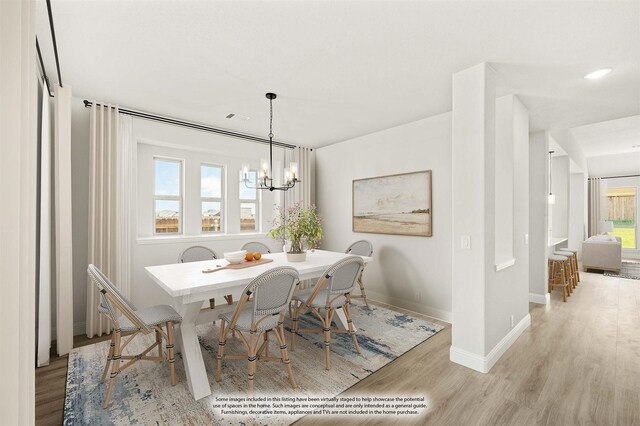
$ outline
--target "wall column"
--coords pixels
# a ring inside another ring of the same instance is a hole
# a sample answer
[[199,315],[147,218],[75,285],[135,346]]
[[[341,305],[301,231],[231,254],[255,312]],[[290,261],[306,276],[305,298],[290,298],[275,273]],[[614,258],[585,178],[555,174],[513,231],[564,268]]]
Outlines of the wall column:
[[494,200],[487,200],[487,162],[495,163],[487,149],[495,143],[495,91],[496,73],[488,64],[483,63],[453,75],[452,164],[453,223],[452,278],[452,310],[453,318],[451,360],[480,371],[485,349],[485,259],[487,255],[494,255],[493,249],[487,254],[485,226],[488,219],[494,220],[492,215],[489,219],[486,211]]
[[529,138],[528,111],[514,94],[495,100],[497,74],[489,65],[483,63],[453,75],[452,199],[453,219],[452,298],[453,318],[450,360],[483,373],[487,373],[532,321],[528,311],[529,275],[529,248],[528,244],[529,224]]

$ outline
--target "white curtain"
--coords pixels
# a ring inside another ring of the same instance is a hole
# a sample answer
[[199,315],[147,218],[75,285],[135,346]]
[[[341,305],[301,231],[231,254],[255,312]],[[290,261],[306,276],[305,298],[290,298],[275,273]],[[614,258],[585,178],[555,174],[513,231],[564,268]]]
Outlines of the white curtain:
[[[131,204],[133,152],[131,137],[131,117],[120,117],[118,106],[102,105],[94,102],[91,111],[90,148],[89,234],[88,262],[95,265],[104,272],[119,289],[125,297],[130,297],[129,278]],[[97,308],[100,301],[99,292],[93,283],[87,278],[87,313],[86,332],[88,337],[110,333],[111,323],[103,316],[98,313]]]
[[297,162],[298,168],[299,182],[291,189],[286,192],[286,205],[290,206],[298,202],[307,207],[315,203],[315,191],[312,191],[314,185],[315,177],[314,161],[315,157],[311,149],[300,147],[294,149],[285,151],[285,161],[287,165],[293,162]]
[[71,110],[72,88],[66,83],[64,87],[57,85],[55,89],[54,133],[54,192],[55,242],[55,262],[56,338],[56,346],[58,355],[63,355],[69,353],[73,347],[74,324],[73,319],[73,235],[71,156]]
[[38,277],[37,275],[38,289],[38,328],[37,367],[48,365],[50,360],[51,338],[51,276],[52,272],[51,263],[52,251],[51,253],[52,219],[51,210],[52,206],[51,201],[51,134],[49,102],[49,96],[44,89],[42,94],[41,109],[40,149],[39,206]]
[[597,235],[601,230],[600,224],[607,219],[607,181],[600,178],[589,178],[589,236]]

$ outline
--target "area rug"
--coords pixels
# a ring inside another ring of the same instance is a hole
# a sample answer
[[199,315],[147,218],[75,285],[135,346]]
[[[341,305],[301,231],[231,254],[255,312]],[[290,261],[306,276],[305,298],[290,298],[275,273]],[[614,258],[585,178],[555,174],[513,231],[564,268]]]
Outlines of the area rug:
[[619,273],[617,274],[613,272],[605,271],[603,275],[613,277],[640,280],[640,263],[636,262],[626,262],[622,261],[622,267]]
[[[112,392],[111,404],[105,411],[101,408],[107,385],[98,384],[109,346],[107,341],[75,349],[70,353],[65,402],[64,425],[120,425],[141,424],[145,425],[258,424],[289,424],[302,416],[261,415],[245,416],[223,414],[216,402],[217,397],[246,396],[247,376],[247,360],[224,360],[221,383],[214,380],[218,330],[212,324],[202,324],[197,329],[212,393],[209,397],[194,401],[187,387],[183,364],[179,355],[176,360],[178,384],[172,388],[167,363],[138,362],[119,375]],[[363,305],[357,304],[352,307],[353,320],[357,328],[361,354],[356,353],[349,334],[332,334],[331,370],[325,370],[322,333],[303,334],[298,337],[296,351],[290,354],[292,368],[299,387],[292,390],[283,364],[276,362],[258,362],[255,378],[255,397],[276,395],[281,396],[334,397],[414,347],[442,330],[442,326],[380,307],[374,306],[369,310]],[[225,353],[240,353],[243,348],[239,338],[229,338]],[[131,343],[131,354],[146,346],[153,336],[144,336]],[[301,319],[301,328],[319,327],[319,322],[308,314]],[[279,354],[278,348],[273,342],[269,349],[271,354]]]

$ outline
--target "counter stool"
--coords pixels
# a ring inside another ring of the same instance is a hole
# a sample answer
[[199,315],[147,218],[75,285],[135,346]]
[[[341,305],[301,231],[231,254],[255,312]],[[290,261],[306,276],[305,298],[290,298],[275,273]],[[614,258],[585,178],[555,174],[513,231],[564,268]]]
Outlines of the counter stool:
[[572,253],[567,252],[558,250],[560,251],[554,251],[554,255],[564,256],[567,257],[567,265],[566,269],[565,274],[570,285],[569,290],[570,294],[572,294],[577,285],[577,280],[574,268],[573,259]]
[[578,284],[576,276],[576,272],[573,266],[573,257],[571,253],[564,251],[559,250],[552,253],[557,256],[563,256],[567,258],[567,264],[565,270],[565,274],[569,283],[569,294],[573,294],[573,292]]
[[577,250],[574,249],[562,248],[558,250],[562,252],[567,252],[572,254],[573,261],[574,265],[574,269],[576,276],[576,285],[580,282],[580,278],[578,265],[577,258]]
[[555,286],[563,287],[563,302],[566,302],[568,296],[570,296],[570,289],[571,285],[567,275],[570,262],[569,257],[561,255],[554,255],[549,255],[548,264],[548,271],[549,275],[548,288],[549,293],[551,293]]

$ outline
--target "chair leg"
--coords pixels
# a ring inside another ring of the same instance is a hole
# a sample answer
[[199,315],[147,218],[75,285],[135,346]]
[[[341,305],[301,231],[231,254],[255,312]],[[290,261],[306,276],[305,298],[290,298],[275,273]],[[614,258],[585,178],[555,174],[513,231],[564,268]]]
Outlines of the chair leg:
[[563,302],[566,303],[567,299],[567,288],[565,285],[563,288]]
[[247,392],[249,398],[252,398],[254,394],[254,379],[256,370],[256,366],[257,358],[256,352],[260,336],[256,337],[252,334],[249,339],[248,352],[248,388]]
[[269,331],[265,331],[264,334],[264,339],[265,345],[264,352],[264,356],[267,357],[269,356]]
[[370,306],[365,292],[364,285],[362,278],[362,275],[361,275],[358,280],[358,282],[360,289],[362,297],[368,309],[371,310],[371,308]]
[[552,288],[553,272],[552,261],[548,261],[548,293],[550,293],[552,292]]
[[297,384],[293,375],[288,354],[283,325],[281,323],[278,328],[275,329],[275,333],[277,338],[280,345],[281,355],[282,362],[285,364],[288,374],[290,382],[293,388],[297,388]]
[[296,342],[299,316],[300,304],[296,303],[296,305],[294,309],[293,310],[293,315],[291,316],[292,320],[291,335],[291,352],[295,351]]
[[222,361],[224,354],[224,349],[226,342],[226,324],[225,320],[221,320],[220,330],[219,345],[217,355],[217,366],[215,378],[216,381],[219,382],[221,381],[221,375]]
[[106,378],[107,373],[113,357],[115,344],[114,343],[114,333],[112,333],[109,351],[107,359],[100,381],[101,384],[103,384]]
[[331,367],[330,362],[330,351],[331,329],[330,327],[331,323],[331,309],[325,309],[325,318],[323,322],[323,331],[325,350],[325,356],[326,370],[330,370]]
[[[161,333],[157,330],[155,330],[155,334],[156,342],[158,349],[158,356],[162,358],[164,357],[163,347],[162,342],[162,337]],[[159,361],[157,362],[161,362],[163,361]]]
[[166,345],[171,377],[171,382],[172,386],[175,386],[177,382],[175,367],[174,346],[174,323],[170,321],[166,323],[167,339],[167,343]]
[[[233,305],[233,295],[228,295],[223,297],[225,298],[225,299],[228,305]],[[231,331],[234,338],[236,337],[236,334],[235,329],[232,329]]]
[[348,306],[348,303],[343,306],[343,310],[347,319],[347,323],[349,331],[349,333],[351,336],[355,346],[356,350],[357,353],[361,353],[360,350],[359,344],[357,338],[353,325],[352,318],[349,305]]
[[114,329],[114,352],[112,360],[112,364],[110,377],[106,393],[105,400],[103,404],[103,409],[107,407],[110,401],[110,397],[112,390],[114,382],[116,378],[120,371],[121,355],[121,329]]

